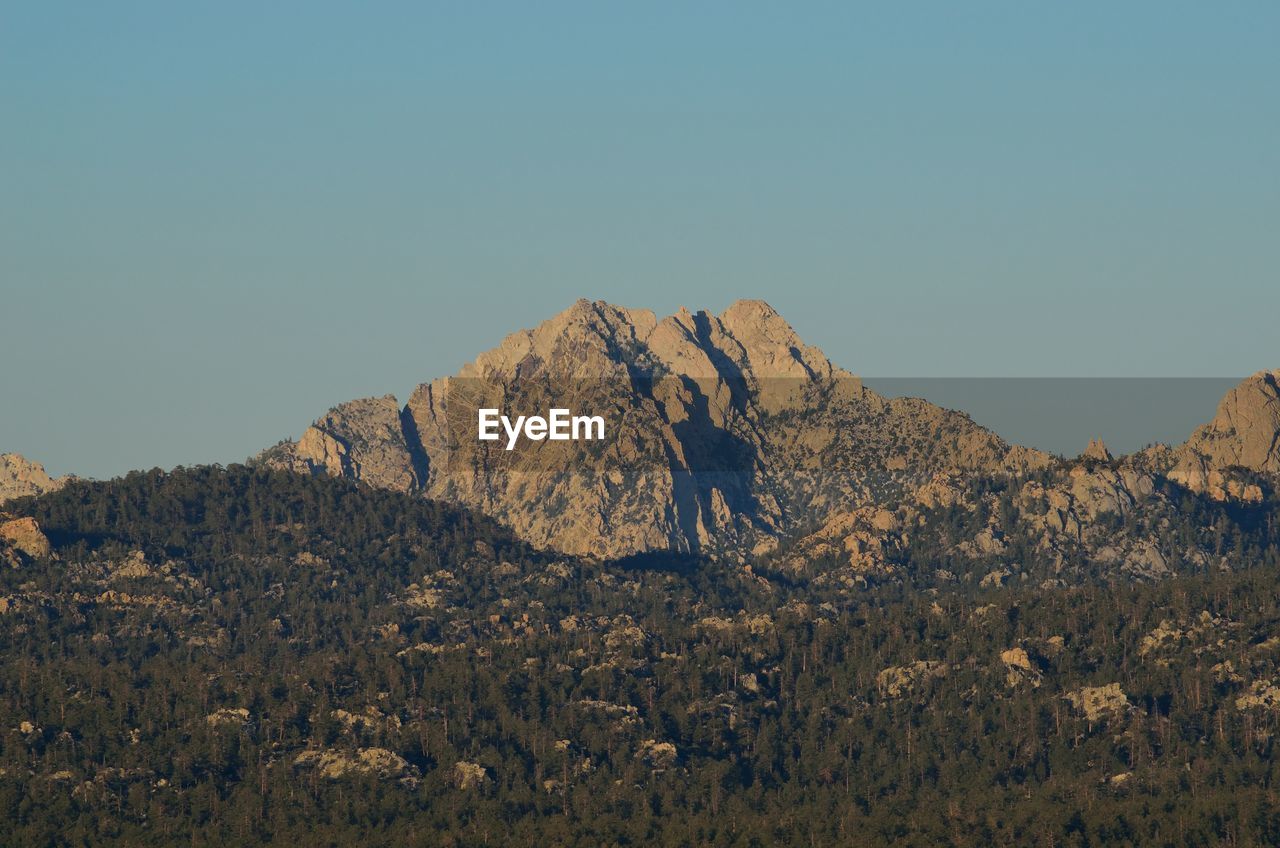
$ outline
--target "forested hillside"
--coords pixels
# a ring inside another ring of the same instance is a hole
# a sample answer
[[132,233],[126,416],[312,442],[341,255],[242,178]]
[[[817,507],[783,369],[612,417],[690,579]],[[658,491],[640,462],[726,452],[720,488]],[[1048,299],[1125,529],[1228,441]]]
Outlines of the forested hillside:
[[[1114,533],[1137,532],[1204,555],[1173,560],[1161,576],[1094,568],[1078,549],[1048,546],[1022,489],[993,480],[979,493],[982,509],[923,505],[884,563],[850,583],[844,556],[803,543],[743,567],[708,560],[645,558],[599,563],[536,552],[491,521],[411,495],[365,489],[341,480],[231,466],[138,474],[105,483],[72,482],[61,491],[5,505],[16,516],[33,518],[53,545],[49,555],[16,555],[0,574],[0,843],[30,845],[306,844],[675,845],[1265,845],[1280,841],[1274,746],[1280,723],[1280,577],[1273,501],[1243,505],[1169,494],[1156,514],[1109,518]],[[955,543],[999,522],[1001,547],[960,557]]]

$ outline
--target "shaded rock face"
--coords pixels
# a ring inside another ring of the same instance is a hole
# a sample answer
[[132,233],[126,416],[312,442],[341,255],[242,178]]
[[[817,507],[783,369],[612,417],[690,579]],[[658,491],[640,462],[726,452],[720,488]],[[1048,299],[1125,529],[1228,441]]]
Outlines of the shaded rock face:
[[62,488],[69,478],[51,478],[40,463],[29,460],[16,453],[0,454],[0,503],[16,498],[42,494]]
[[[583,300],[536,328],[515,333],[452,376],[421,384],[401,409],[392,396],[343,403],[322,417],[296,441],[264,452],[262,462],[293,469],[338,476],[460,503],[493,515],[535,545],[591,556],[616,557],[655,551],[699,552],[768,550],[790,531],[836,509],[855,509],[904,492],[941,473],[1019,471],[1045,466],[1050,458],[1036,451],[1010,446],[966,417],[914,398],[888,400],[862,387],[860,380],[832,365],[819,349],[805,344],[781,316],[762,301],[738,301],[720,315],[684,310],[660,320],[651,312]],[[514,452],[476,438],[476,409],[496,406],[512,414],[545,414],[552,406],[606,418],[607,438],[599,442],[545,442]]]

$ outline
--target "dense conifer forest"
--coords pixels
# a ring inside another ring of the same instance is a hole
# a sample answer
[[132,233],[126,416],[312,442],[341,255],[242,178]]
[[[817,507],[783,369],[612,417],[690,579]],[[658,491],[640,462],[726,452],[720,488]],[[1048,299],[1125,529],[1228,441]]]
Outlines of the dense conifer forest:
[[[18,845],[919,845],[1266,845],[1279,843],[1280,622],[1274,505],[1243,510],[1188,499],[1159,531],[1217,546],[1229,567],[1188,568],[1157,582],[1098,576],[985,585],[917,533],[899,576],[840,593],[821,579],[832,563],[784,573],[766,558],[748,568],[718,560],[581,562],[531,549],[488,520],[436,503],[335,480],[239,466],[132,474],[6,505],[8,512],[37,519],[54,552],[0,573],[0,843]],[[939,508],[928,518],[939,529],[985,518]]]

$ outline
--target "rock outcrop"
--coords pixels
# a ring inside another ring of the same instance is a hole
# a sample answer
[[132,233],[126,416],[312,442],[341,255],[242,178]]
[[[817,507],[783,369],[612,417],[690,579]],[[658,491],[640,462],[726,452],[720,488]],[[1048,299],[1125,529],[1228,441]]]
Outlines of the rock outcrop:
[[21,561],[12,557],[14,553],[24,557],[36,559],[47,557],[51,552],[51,544],[34,519],[27,517],[10,519],[0,513],[0,551],[7,548],[0,556],[8,552],[14,565]]
[[408,445],[399,407],[394,396],[388,396],[352,401],[333,408],[307,429],[292,450],[281,454],[294,470],[354,479],[379,488],[408,491],[420,488],[426,480]]
[[454,784],[461,790],[465,791],[481,787],[489,781],[487,769],[479,764],[465,761],[460,761],[455,764],[452,774]]
[[70,478],[51,478],[41,464],[27,459],[16,453],[0,453],[0,503],[16,498],[42,494],[62,488]]
[[1006,666],[1012,669],[1018,669],[1026,671],[1034,670],[1028,654],[1024,648],[1018,647],[1014,647],[1002,652],[1000,656],[1001,662]]
[[1083,687],[1064,696],[1078,712],[1091,722],[1121,716],[1129,709],[1130,704],[1119,683],[1112,683],[1101,686],[1093,687]]
[[1257,502],[1265,496],[1261,486],[1247,476],[1250,472],[1269,476],[1280,475],[1280,370],[1260,371],[1244,380],[1224,396],[1213,419],[1194,433],[1170,458],[1175,462],[1167,477],[1194,492],[1206,494],[1216,500],[1238,500]]
[[908,694],[932,680],[945,677],[949,670],[949,665],[940,661],[931,661],[921,660],[905,666],[892,666],[884,669],[877,674],[876,685],[880,694],[887,698],[897,698]]
[[1184,447],[1188,451],[1202,456],[1215,468],[1237,466],[1254,471],[1280,474],[1280,369],[1255,373],[1228,392],[1220,403],[1215,416],[1208,424],[1198,429]]
[[222,708],[205,716],[206,724],[212,727],[230,727],[238,729],[249,723],[250,719],[250,712],[244,708]]
[[904,545],[901,519],[894,513],[881,507],[860,507],[848,512],[837,512],[817,531],[801,539],[791,549],[785,563],[790,570],[799,570],[816,561],[832,559],[847,566],[851,574],[861,576],[884,575],[895,570],[894,562]]
[[386,748],[361,748],[353,752],[331,749],[315,749],[302,752],[293,761],[294,767],[300,769],[314,769],[320,776],[330,780],[339,780],[353,776],[370,776],[388,780],[394,780],[407,787],[416,787],[420,774],[419,769],[397,754]]
[[1114,458],[1104,442],[1098,438],[1093,438],[1090,442],[1081,456],[1086,459],[1104,462],[1111,462]]
[[1043,683],[1043,676],[1024,647],[1014,647],[1000,653],[1000,659],[1006,674],[1006,685],[1012,688],[1025,684],[1037,689]]
[[1262,680],[1253,683],[1245,693],[1239,696],[1236,700],[1237,709],[1243,711],[1255,709],[1280,710],[1280,688],[1274,681]]

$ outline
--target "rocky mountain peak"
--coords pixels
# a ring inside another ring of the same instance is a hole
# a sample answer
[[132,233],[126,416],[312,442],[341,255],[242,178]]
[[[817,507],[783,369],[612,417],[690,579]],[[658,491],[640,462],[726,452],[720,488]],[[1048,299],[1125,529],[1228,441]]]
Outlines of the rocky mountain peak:
[[459,378],[506,380],[530,375],[553,361],[559,375],[566,377],[597,378],[608,375],[616,375],[625,363],[619,352],[634,349],[653,329],[657,322],[651,311],[626,309],[603,302],[581,299],[565,310],[533,328],[511,333],[495,348],[481,354],[458,373]]
[[[1035,467],[1048,461],[1038,452],[1012,448],[965,416],[916,400],[885,401],[834,365],[763,300],[739,300],[719,315],[684,308],[660,320],[650,311],[583,299],[533,328],[517,331],[451,376],[420,384],[402,409],[391,396],[343,403],[317,420],[298,441],[263,454],[268,463],[458,502],[492,515],[534,544],[586,555],[621,556],[643,552],[766,548],[817,511],[840,505],[851,509],[941,471]],[[477,409],[497,406],[522,414],[540,414],[554,406],[609,417],[609,439],[593,445],[542,442],[516,454],[476,438]]]
[[831,377],[834,368],[818,348],[804,344],[791,326],[769,304],[759,300],[739,300],[718,316],[703,311],[693,312],[683,306],[674,314],[659,321],[651,310],[621,307],[601,301],[579,300],[567,309],[534,327],[510,334],[496,348],[481,354],[458,373],[459,378],[508,379],[535,374],[552,363],[559,378],[622,376],[627,370],[661,365],[670,371],[697,379],[743,377],[758,379],[787,378],[807,381]]
[[53,478],[48,475],[42,464],[28,459],[17,453],[2,453],[0,457],[0,503],[16,498],[41,494],[59,489],[67,483],[70,477]]
[[790,325],[768,304],[761,300],[738,300],[722,313],[719,320],[726,333],[741,345],[747,364],[753,373],[760,377],[822,378],[831,376],[832,365],[819,349],[805,344]]

